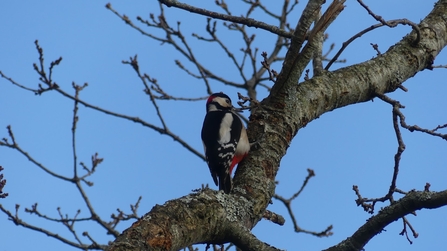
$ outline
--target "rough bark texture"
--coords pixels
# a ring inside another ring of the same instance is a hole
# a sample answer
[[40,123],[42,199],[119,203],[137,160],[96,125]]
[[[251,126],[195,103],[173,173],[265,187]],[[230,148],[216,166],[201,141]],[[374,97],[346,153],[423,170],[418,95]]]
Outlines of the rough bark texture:
[[[243,232],[253,228],[261,218],[275,191],[275,179],[281,159],[286,153],[288,147],[300,128],[305,127],[308,123],[326,112],[348,105],[368,101],[375,97],[376,92],[381,93],[394,92],[404,81],[430,66],[436,56],[447,43],[447,0],[438,1],[431,13],[420,23],[421,41],[415,46],[411,46],[417,34],[412,32],[383,54],[369,61],[332,72],[326,72],[298,85],[298,80],[302,73],[299,66],[294,64],[296,58],[293,53],[288,53],[283,64],[284,68],[270,94],[251,115],[248,129],[250,139],[258,141],[247,158],[240,165],[235,176],[234,191],[228,195],[207,189],[166,203],[161,206],[157,206],[121,234],[109,248],[109,250],[177,250],[194,243],[222,243],[231,241],[237,244],[236,228]],[[333,250],[354,250],[365,244],[373,235],[360,231],[360,244],[355,242],[353,249],[339,249],[335,246]],[[382,222],[379,228],[390,223],[388,218]],[[298,51],[293,42],[290,51]],[[301,47],[302,43],[296,43]]]

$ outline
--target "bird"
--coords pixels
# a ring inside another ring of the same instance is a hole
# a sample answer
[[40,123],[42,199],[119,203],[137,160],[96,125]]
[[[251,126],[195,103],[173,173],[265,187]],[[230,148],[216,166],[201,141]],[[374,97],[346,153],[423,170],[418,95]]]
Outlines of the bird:
[[201,137],[204,149],[206,160],[208,166],[215,184],[219,189],[224,191],[224,193],[229,194],[232,188],[232,184],[231,175],[234,167],[247,156],[250,149],[250,144],[247,135],[246,129],[232,104],[231,99],[225,94],[221,92],[212,94],[207,100],[206,105],[206,113],[201,132]]

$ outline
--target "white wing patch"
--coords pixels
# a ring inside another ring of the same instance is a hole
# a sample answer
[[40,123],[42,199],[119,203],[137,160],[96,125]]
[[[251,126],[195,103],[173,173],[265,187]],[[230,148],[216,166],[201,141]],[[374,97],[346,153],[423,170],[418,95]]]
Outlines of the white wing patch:
[[229,142],[231,138],[231,126],[233,122],[233,115],[230,113],[226,113],[220,125],[219,134],[219,139],[218,141],[221,145]]
[[246,130],[244,126],[242,126],[241,136],[236,149],[236,155],[244,155],[248,153],[250,149],[250,143],[249,143]]
[[[206,150],[206,146],[204,142],[202,141],[203,146],[205,155],[206,155]],[[208,164],[208,157],[206,156],[206,161]]]

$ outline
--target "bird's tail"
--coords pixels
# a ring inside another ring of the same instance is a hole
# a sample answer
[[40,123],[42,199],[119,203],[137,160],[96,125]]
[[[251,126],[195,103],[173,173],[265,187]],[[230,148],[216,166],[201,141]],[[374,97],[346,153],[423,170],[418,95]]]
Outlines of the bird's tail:
[[225,192],[223,193],[229,194],[231,190],[232,186],[232,182],[231,177],[229,173],[225,173],[225,174],[219,176],[219,190],[223,190]]

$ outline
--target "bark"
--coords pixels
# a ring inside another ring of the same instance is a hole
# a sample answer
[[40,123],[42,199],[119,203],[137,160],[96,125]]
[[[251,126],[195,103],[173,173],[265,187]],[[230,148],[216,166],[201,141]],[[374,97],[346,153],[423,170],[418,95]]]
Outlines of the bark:
[[[447,43],[447,0],[442,0],[435,5],[433,10],[419,25],[421,32],[421,41],[416,45],[411,44],[416,38],[416,33],[412,32],[383,54],[369,61],[330,72],[324,72],[320,75],[302,83],[297,84],[303,68],[301,64],[295,64],[296,56],[302,45],[302,36],[296,38],[296,44],[292,41],[290,49],[283,64],[283,68],[270,94],[251,115],[248,130],[250,139],[259,141],[252,149],[249,155],[240,165],[235,175],[233,192],[229,195],[207,189],[167,202],[161,206],[157,206],[121,234],[110,246],[108,250],[177,250],[195,243],[244,243],[240,238],[248,238],[244,231],[252,229],[261,218],[275,191],[275,179],[281,158],[286,154],[287,149],[297,132],[311,121],[325,113],[341,107],[371,100],[379,93],[394,92],[404,81],[430,66],[435,58]],[[243,250],[262,250],[247,242]],[[399,218],[399,214],[395,214],[395,218],[382,221],[382,227]],[[358,248],[368,242],[362,239],[354,248]],[[405,207],[401,207],[401,214],[409,213]],[[296,32],[302,35],[304,31],[297,28]],[[235,234],[237,228],[241,230],[240,235]],[[394,203],[391,207],[399,209]],[[257,243],[264,248],[268,246]],[[314,12],[320,9],[313,7]]]

